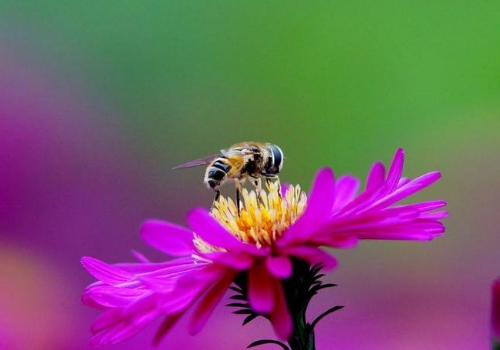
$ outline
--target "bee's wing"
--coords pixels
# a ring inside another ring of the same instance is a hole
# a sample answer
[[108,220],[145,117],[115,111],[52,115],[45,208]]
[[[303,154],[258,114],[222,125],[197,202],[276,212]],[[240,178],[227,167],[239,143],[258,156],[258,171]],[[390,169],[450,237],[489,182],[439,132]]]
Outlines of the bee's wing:
[[221,156],[221,154],[215,154],[206,157],[190,161],[186,163],[177,166],[172,169],[181,169],[194,167],[206,165],[210,163],[217,158]]
[[256,150],[248,149],[233,149],[229,148],[231,149],[222,149],[220,153],[226,157],[238,157],[245,156],[257,153],[257,151]]

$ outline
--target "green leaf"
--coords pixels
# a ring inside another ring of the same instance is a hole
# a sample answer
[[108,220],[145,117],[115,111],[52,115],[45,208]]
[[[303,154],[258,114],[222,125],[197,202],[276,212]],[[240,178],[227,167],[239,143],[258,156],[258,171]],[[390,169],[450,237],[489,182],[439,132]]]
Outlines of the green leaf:
[[254,314],[254,312],[250,309],[239,309],[241,310],[233,311],[233,314]]
[[232,285],[229,288],[229,289],[234,291],[240,294],[244,294],[242,289],[236,286]]
[[267,339],[262,340],[256,341],[251,343],[247,348],[251,348],[262,345],[269,344],[275,344],[279,346],[283,349],[286,350],[290,350],[287,345],[279,341]]
[[322,268],[322,266],[320,265],[316,265],[311,268],[310,272],[313,276],[317,274]]
[[315,282],[316,282],[320,279],[326,275],[324,274],[318,274],[314,276],[312,280]]
[[334,284],[328,283],[330,284],[317,284],[312,287],[309,291],[309,296],[311,297],[315,295],[319,291],[326,288],[329,288],[337,286],[338,285]]
[[242,324],[243,326],[249,323],[259,316],[260,315],[253,313],[255,314],[251,314],[247,316],[244,320]]
[[226,306],[231,307],[232,307],[249,308],[249,304],[247,303],[228,303],[230,304],[226,304]]
[[313,330],[317,324],[325,317],[332,313],[341,309],[345,307],[343,306],[337,306],[333,307],[324,312],[320,315],[312,322],[311,327]]

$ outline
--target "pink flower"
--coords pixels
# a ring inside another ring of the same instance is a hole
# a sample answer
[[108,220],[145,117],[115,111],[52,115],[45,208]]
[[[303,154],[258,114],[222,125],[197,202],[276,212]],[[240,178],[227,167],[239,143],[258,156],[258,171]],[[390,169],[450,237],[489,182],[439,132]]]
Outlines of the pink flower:
[[271,185],[266,192],[262,192],[262,203],[258,202],[256,192],[243,191],[242,215],[238,216],[234,201],[222,197],[211,212],[199,207],[188,214],[189,230],[171,223],[153,220],[144,223],[141,236],[148,244],[177,259],[162,263],[147,262],[110,265],[88,257],[82,258],[82,264],[98,281],[87,288],[82,297],[84,304],[104,310],[103,314],[94,322],[92,344],[116,343],[131,336],[161,315],[166,317],[157,334],[156,341],[166,334],[182,315],[196,303],[189,325],[190,333],[195,334],[203,327],[214,309],[237,276],[245,275],[249,306],[256,313],[269,318],[278,337],[288,341],[294,328],[282,281],[291,277],[294,272],[294,261],[298,260],[327,269],[336,267],[336,259],[323,248],[345,248],[355,246],[360,239],[430,240],[444,232],[444,227],[439,220],[448,214],[444,211],[430,212],[446,205],[444,201],[434,201],[395,206],[395,204],[437,181],[440,177],[439,172],[431,172],[412,180],[401,177],[404,157],[402,150],[398,150],[387,174],[382,163],[375,163],[369,173],[364,191],[357,195],[359,180],[352,176],[344,176],[335,181],[333,173],[329,168],[323,168],[317,174],[308,199],[298,186],[290,186],[280,195],[278,184]]
[[494,283],[492,287],[492,336],[494,341],[500,346],[500,279],[497,279]]

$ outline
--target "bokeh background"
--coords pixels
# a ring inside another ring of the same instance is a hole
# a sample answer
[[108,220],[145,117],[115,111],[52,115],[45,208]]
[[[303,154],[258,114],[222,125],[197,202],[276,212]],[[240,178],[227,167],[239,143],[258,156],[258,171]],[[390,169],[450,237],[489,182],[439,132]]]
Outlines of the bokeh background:
[[[88,350],[89,326],[99,312],[81,306],[80,293],[92,279],[79,265],[80,256],[89,255],[111,262],[131,261],[133,248],[156,260],[166,259],[139,240],[138,229],[145,218],[159,218],[185,224],[185,213],[194,206],[209,206],[213,195],[202,186],[202,169],[173,172],[171,167],[243,140],[271,141],[280,145],[287,155],[282,180],[308,187],[319,166],[331,165],[337,174],[351,173],[363,177],[374,160],[389,162],[397,146],[406,148],[406,175],[415,176],[430,170],[442,170],[443,180],[417,198],[448,200],[451,215],[446,221],[447,234],[431,243],[401,242],[364,242],[355,250],[337,251],[341,266],[326,278],[340,286],[322,293],[311,308],[311,316],[339,303],[347,307],[322,322],[317,331],[318,349],[358,350],[489,349],[490,282],[500,275],[498,215],[500,207],[500,1],[315,1],[293,2],[271,1],[0,1],[0,349]],[[242,349],[253,340],[273,336],[268,324],[261,320],[240,328],[241,319],[220,306],[201,335],[189,337],[183,320],[157,349]],[[149,349],[157,323],[135,337],[109,349]]]

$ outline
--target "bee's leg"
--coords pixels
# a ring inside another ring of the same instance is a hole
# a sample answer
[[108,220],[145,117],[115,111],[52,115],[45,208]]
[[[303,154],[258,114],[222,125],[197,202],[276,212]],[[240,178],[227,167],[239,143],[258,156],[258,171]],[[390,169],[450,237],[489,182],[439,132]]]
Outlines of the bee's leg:
[[272,182],[272,179],[275,179],[278,186],[278,194],[280,198],[282,197],[281,188],[281,186],[280,181],[278,176],[275,176],[271,177],[266,177],[266,183],[269,188]]
[[282,192],[280,180],[278,176],[274,177],[276,178],[276,182],[278,187],[278,194],[280,197],[281,199],[282,197]]
[[236,193],[236,203],[238,214],[238,216],[241,216],[240,201],[241,183],[237,180],[235,181]]
[[221,191],[218,189],[214,189],[214,190],[216,193],[214,200],[212,204],[211,209],[213,209],[215,205],[215,204],[219,199],[221,195]]
[[272,182],[271,183],[271,178],[270,177],[266,177],[266,184],[268,188],[269,188]]
[[255,185],[256,189],[257,199],[259,203],[263,204],[263,203],[261,195],[262,187],[262,182],[260,177],[258,177],[253,180],[253,184]]

